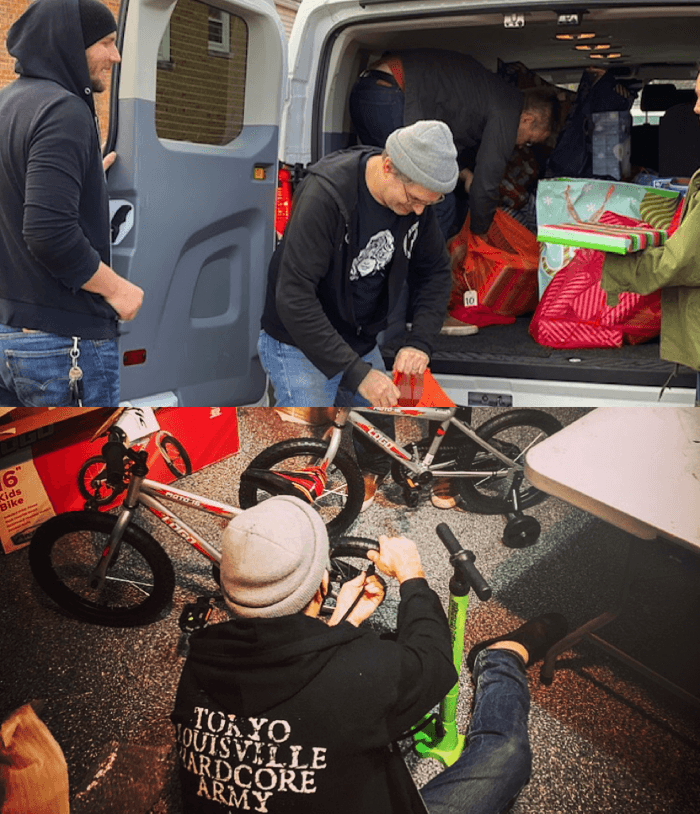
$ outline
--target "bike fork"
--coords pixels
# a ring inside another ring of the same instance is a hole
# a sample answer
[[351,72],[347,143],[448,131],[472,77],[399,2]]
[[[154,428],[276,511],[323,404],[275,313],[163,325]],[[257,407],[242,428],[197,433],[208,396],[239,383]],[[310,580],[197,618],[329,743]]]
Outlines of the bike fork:
[[326,466],[333,462],[341,443],[342,436],[342,432],[346,424],[349,413],[349,408],[343,408],[339,410],[335,420],[326,432],[323,437],[328,440],[328,447],[323,458],[318,464],[320,466]]
[[123,510],[119,516],[106,546],[102,552],[99,560],[90,577],[90,584],[91,588],[101,591],[103,589],[109,567],[116,560],[121,546],[121,542],[124,532],[130,521],[134,510]]
[[100,559],[96,565],[90,577],[90,587],[102,592],[107,577],[107,573],[112,563],[116,561],[121,546],[121,542],[125,531],[129,524],[138,505],[138,500],[143,480],[148,473],[148,469],[145,465],[146,453],[137,453],[134,469],[121,512],[110,535],[109,541],[101,554]]

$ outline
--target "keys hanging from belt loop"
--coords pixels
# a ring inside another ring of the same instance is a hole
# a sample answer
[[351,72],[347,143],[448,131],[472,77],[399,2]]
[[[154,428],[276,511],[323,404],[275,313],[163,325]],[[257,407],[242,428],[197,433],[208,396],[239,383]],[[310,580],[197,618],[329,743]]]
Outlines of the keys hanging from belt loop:
[[71,400],[74,406],[82,407],[83,389],[83,372],[77,362],[80,355],[79,343],[80,337],[73,336],[73,346],[69,352],[71,359],[71,367],[69,371],[69,386],[71,394]]

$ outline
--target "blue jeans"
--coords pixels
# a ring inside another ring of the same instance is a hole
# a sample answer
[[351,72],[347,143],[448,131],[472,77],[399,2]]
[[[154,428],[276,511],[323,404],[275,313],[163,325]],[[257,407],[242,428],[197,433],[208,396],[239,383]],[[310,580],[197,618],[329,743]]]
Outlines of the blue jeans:
[[[0,324],[0,406],[54,407],[59,406],[78,406],[72,398],[68,376],[71,365],[70,351],[73,346],[73,339],[42,332],[25,333],[20,329]],[[119,402],[119,355],[117,339],[103,339],[97,340],[81,339],[79,343],[80,354],[76,362],[83,372],[82,385],[82,405],[86,407],[98,406],[117,407]]]
[[[370,406],[368,401],[358,393],[339,386],[344,373],[339,373],[329,379],[317,368],[299,348],[276,340],[261,329],[259,336],[258,347],[260,360],[272,383],[277,406],[286,407],[331,407]],[[374,345],[373,350],[361,357],[375,369],[387,373],[378,345]]]
[[456,762],[427,783],[420,791],[430,814],[500,814],[508,809],[529,779],[531,771],[531,753],[527,729],[530,700],[523,660],[509,650],[482,650],[476,659],[474,673],[476,684],[474,707],[464,751]]
[[[276,405],[283,407],[367,407],[371,404],[358,393],[340,386],[342,372],[329,379],[295,346],[280,342],[261,330],[258,342],[258,351],[261,362],[273,385]],[[391,460],[375,445],[354,431],[353,441],[359,466],[364,471],[386,476],[390,468]],[[362,358],[375,369],[386,374],[386,368],[379,349],[377,345]],[[393,417],[373,414],[372,421],[384,433],[394,439],[394,428]]]

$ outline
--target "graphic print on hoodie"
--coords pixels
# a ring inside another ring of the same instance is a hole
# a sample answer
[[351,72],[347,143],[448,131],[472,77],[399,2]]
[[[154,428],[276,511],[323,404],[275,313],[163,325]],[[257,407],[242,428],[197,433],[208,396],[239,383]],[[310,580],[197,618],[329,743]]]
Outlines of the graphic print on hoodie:
[[[272,619],[238,619],[214,625],[192,636],[173,711],[184,807],[188,814],[226,814],[243,811],[277,814],[325,814],[330,809],[335,813],[410,814],[419,796],[402,762],[398,770],[401,781],[397,783],[396,755],[387,747],[446,694],[456,679],[450,656],[449,632],[441,605],[424,580],[413,580],[403,584],[400,634],[397,640],[382,640],[373,630],[344,623],[334,627],[302,614]],[[409,647],[401,637],[411,638]]]

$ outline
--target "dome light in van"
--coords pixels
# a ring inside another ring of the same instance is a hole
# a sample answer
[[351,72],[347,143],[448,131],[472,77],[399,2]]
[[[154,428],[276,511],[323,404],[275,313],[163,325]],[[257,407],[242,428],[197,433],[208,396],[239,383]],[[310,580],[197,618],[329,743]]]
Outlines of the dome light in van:
[[568,34],[564,34],[560,33],[555,35],[555,39],[563,41],[581,40],[594,38],[598,35],[594,32],[584,32],[586,33]]

